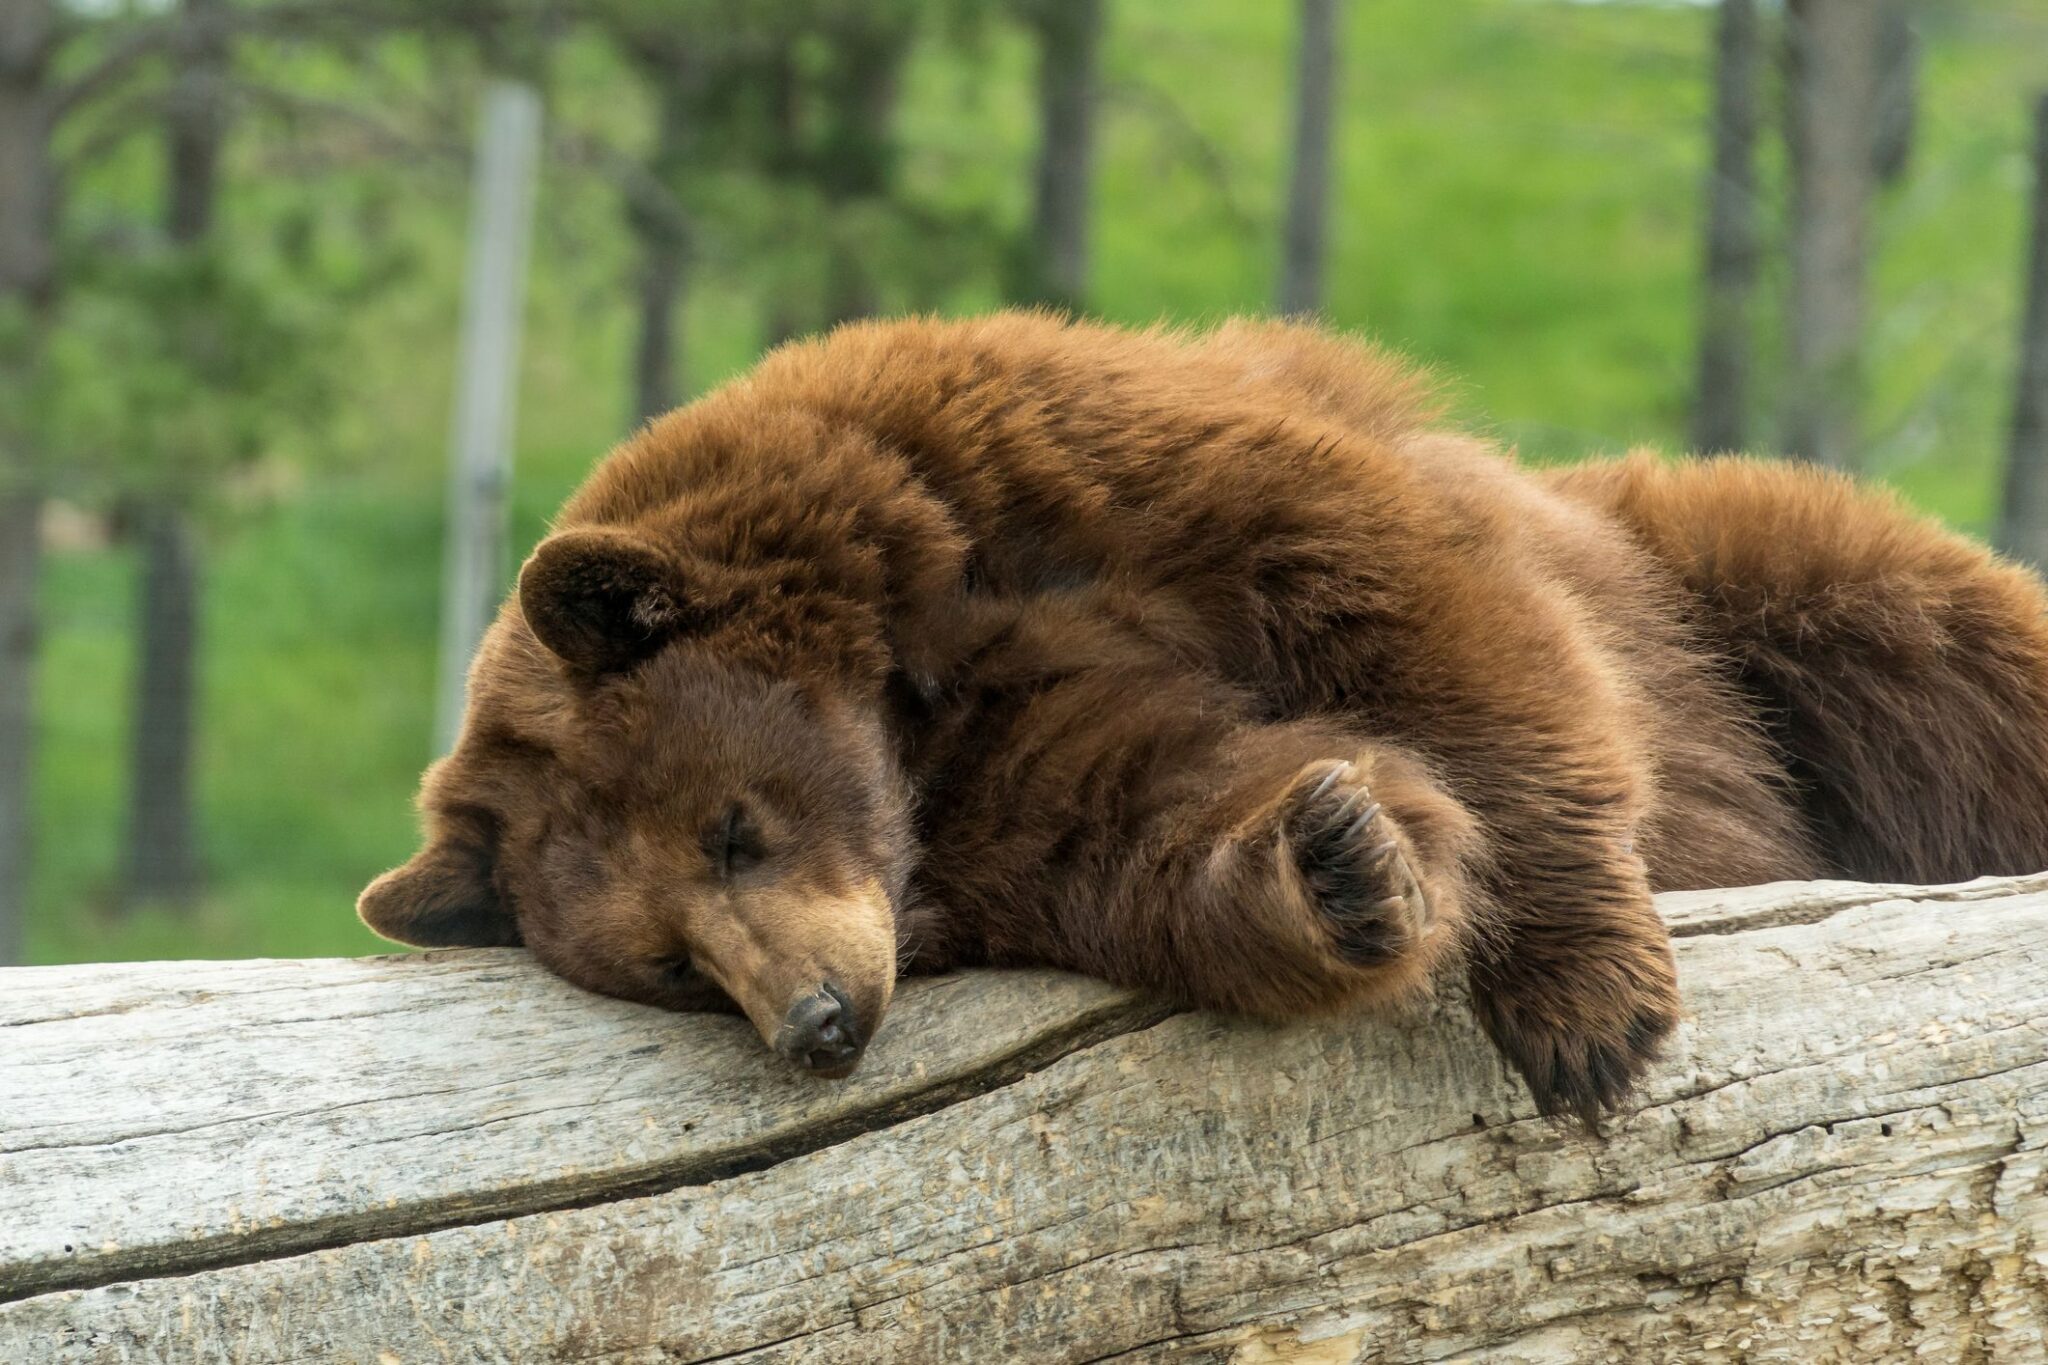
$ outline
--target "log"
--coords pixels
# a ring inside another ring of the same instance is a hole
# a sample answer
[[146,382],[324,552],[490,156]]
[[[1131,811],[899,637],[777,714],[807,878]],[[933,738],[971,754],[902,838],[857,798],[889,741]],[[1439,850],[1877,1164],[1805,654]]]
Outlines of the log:
[[2048,1350],[2048,874],[1930,889],[1814,883],[1666,896],[1689,1011],[1665,1061],[1599,1140],[1537,1117],[1453,990],[1404,1017],[1261,1025],[1186,1012],[1085,979],[1046,973],[974,973],[907,984],[859,1076],[834,1085],[791,1073],[735,1018],[664,1014],[576,992],[510,949],[334,961],[104,965],[0,970],[0,1361],[36,1361],[1362,1360],[2043,1361]]

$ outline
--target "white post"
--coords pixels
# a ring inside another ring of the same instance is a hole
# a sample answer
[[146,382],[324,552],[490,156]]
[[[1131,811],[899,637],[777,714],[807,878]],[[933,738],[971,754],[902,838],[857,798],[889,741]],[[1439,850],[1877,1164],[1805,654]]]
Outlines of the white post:
[[522,310],[538,155],[541,113],[538,94],[530,85],[493,81],[483,96],[476,160],[460,354],[451,435],[451,459],[436,725],[437,753],[453,747],[463,712],[468,665],[504,591],[507,568],[507,513]]

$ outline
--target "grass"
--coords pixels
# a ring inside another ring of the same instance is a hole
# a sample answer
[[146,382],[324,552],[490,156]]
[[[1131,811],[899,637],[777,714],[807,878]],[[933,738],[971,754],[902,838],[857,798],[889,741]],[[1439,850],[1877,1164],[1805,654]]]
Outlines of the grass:
[[[464,186],[452,167],[420,176],[401,206],[411,277],[364,308],[334,364],[346,401],[316,460],[281,452],[285,492],[218,513],[208,525],[200,791],[209,892],[190,914],[111,914],[122,821],[132,562],[120,548],[57,552],[44,585],[46,636],[39,687],[38,853],[28,938],[31,961],[363,953],[378,946],[349,910],[362,883],[412,850],[411,795],[430,746],[443,438],[458,295]],[[1451,377],[1460,414],[1542,461],[1682,441],[1689,392],[1710,15],[1692,6],[1487,0],[1448,11],[1434,0],[1383,0],[1349,8],[1329,282],[1331,316],[1409,351]],[[2011,379],[2024,192],[2025,101],[2045,32],[2014,0],[1930,9],[1919,144],[1909,177],[1885,195],[1875,226],[1869,420],[1874,471],[1929,509],[1973,530],[1991,516]],[[1095,234],[1095,312],[1127,322],[1210,319],[1267,305],[1284,162],[1292,7],[1217,0],[1116,0]],[[520,548],[624,425],[630,257],[609,190],[551,167],[545,180],[522,380],[515,517]],[[904,175],[927,202],[1017,222],[1025,211],[1032,140],[1029,50],[997,31],[975,65],[937,42],[914,67],[906,89]],[[689,379],[699,389],[745,368],[759,346],[761,301],[745,276],[711,269],[688,306]],[[603,55],[579,47],[565,61],[555,115],[568,123],[632,123]],[[1779,332],[1773,277],[1757,321],[1767,414]],[[994,284],[970,281],[939,300],[957,312],[994,305]],[[435,64],[415,60],[398,78],[431,82]],[[1781,157],[1768,148],[1767,173],[1777,199]],[[351,78],[327,74],[338,99]]]

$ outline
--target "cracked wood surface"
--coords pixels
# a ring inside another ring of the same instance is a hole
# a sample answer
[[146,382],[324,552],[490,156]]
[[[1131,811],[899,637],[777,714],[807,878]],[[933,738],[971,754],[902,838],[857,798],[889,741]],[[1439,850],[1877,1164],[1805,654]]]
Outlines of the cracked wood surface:
[[0,973],[0,1361],[1079,1360],[2048,1361],[2048,876],[1924,890],[1811,883],[1667,897],[1689,1014],[1667,1059],[1601,1143],[1538,1120],[1453,997],[1401,1019],[1264,1026],[1181,1013],[1075,977],[991,972],[910,985],[858,1078],[829,1086],[783,1071],[737,1019],[667,1016],[574,992],[507,951],[374,960],[71,967]]

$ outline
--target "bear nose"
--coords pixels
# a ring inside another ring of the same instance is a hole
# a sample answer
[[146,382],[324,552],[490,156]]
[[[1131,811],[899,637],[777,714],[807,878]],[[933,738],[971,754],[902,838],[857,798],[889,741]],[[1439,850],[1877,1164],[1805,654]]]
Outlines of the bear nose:
[[796,1001],[787,1014],[776,1039],[776,1049],[782,1056],[828,1079],[848,1074],[859,1057],[863,1046],[852,1005],[838,984],[828,981]]

